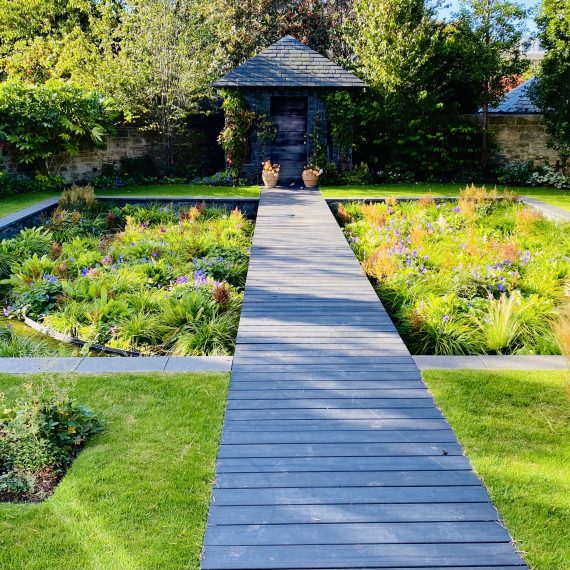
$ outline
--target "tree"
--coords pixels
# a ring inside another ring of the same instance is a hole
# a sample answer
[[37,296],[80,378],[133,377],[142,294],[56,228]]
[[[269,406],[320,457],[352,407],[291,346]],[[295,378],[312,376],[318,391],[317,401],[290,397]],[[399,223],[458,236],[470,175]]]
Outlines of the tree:
[[0,84],[0,140],[4,141],[21,163],[34,165],[45,174],[52,173],[56,159],[75,156],[82,149],[104,145],[104,137],[112,132],[113,116],[107,109],[105,99],[96,93],[87,91],[68,82],[52,80],[43,85],[30,85],[14,80]]
[[524,58],[522,48],[522,37],[525,30],[525,22],[528,12],[518,4],[510,0],[463,0],[460,10],[457,15],[457,25],[474,56],[472,66],[464,71],[470,75],[477,86],[476,100],[483,112],[483,131],[481,155],[481,164],[484,174],[487,170],[489,131],[489,109],[500,102],[508,89],[508,83],[504,80],[513,76],[522,74],[529,66],[529,61]]
[[565,163],[570,157],[570,4],[565,0],[543,0],[541,10],[537,20],[540,41],[546,52],[536,81],[531,88],[531,96],[542,112],[550,138],[550,143],[559,153],[561,158]]

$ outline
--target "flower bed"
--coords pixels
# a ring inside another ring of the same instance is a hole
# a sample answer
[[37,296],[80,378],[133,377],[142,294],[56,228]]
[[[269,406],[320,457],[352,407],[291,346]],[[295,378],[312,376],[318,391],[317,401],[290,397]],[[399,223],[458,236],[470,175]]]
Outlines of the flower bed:
[[549,222],[533,209],[519,203],[515,195],[505,195],[499,200],[493,192],[471,187],[463,192],[458,201],[437,203],[429,196],[414,202],[389,201],[378,204],[352,203],[338,208],[338,215],[348,239],[408,347],[414,354],[554,354],[560,352],[552,329],[557,319],[557,308],[566,302],[570,273],[570,228],[568,224]]
[[57,210],[44,226],[26,229],[13,239],[3,241],[0,247],[0,274],[7,288],[4,314],[14,318],[28,316],[54,330],[85,341],[146,354],[200,355],[231,354],[234,345],[248,261],[253,224],[240,212],[198,207],[182,210],[163,205],[127,206],[102,211],[99,203],[89,201],[79,210],[73,202]]

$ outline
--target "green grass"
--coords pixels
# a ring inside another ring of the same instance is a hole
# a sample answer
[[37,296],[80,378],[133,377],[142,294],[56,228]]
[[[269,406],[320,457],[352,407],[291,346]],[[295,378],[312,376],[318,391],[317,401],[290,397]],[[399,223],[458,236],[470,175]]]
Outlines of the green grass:
[[6,216],[33,205],[36,203],[46,199],[58,196],[58,193],[46,192],[32,192],[34,193],[16,195],[0,198],[0,217]]
[[[436,196],[458,196],[460,191],[465,188],[466,184],[454,183],[406,183],[404,184],[390,184],[355,186],[325,186],[320,189],[326,197],[348,198],[363,197],[383,197],[400,196],[409,197],[416,196],[431,192]],[[570,211],[570,192],[554,188],[542,187],[525,187],[509,186],[508,189],[519,194],[540,200],[557,207]],[[501,191],[506,187],[498,184],[497,188]],[[495,185],[487,184],[486,186],[490,189]]]
[[[227,374],[60,376],[61,382],[70,385],[70,393],[106,419],[105,433],[93,438],[75,461],[53,496],[42,504],[16,504],[0,503],[0,568],[15,570],[103,570],[184,569],[198,567],[228,384]],[[0,375],[0,389],[9,399],[22,393],[21,385],[32,378]]]
[[459,437],[475,469],[486,485],[493,501],[531,568],[538,570],[568,570],[570,566],[570,553],[568,532],[570,525],[570,372],[524,372],[516,371],[485,372],[465,371],[424,371],[424,377],[436,400]]
[[[435,195],[458,195],[460,190],[464,188],[466,184],[452,183],[406,183],[404,184],[392,184],[353,186],[325,186],[321,190],[325,197],[352,197],[417,196],[431,191]],[[198,196],[221,197],[259,197],[259,186],[227,187],[204,186],[185,184],[134,186],[110,191],[100,191],[97,195],[120,195],[138,197],[151,196],[170,196],[191,197]],[[538,199],[550,204],[570,211],[570,192],[554,188],[508,187],[513,191]],[[32,193],[0,199],[0,217],[13,213],[42,200],[57,195],[52,193]]]
[[115,190],[101,191],[97,192],[98,196],[112,195],[131,196],[135,197],[154,196],[166,196],[189,197],[201,196],[214,197],[259,197],[260,186],[240,186],[234,187],[214,186],[210,186],[186,184],[170,184],[168,185],[157,185],[131,186]]

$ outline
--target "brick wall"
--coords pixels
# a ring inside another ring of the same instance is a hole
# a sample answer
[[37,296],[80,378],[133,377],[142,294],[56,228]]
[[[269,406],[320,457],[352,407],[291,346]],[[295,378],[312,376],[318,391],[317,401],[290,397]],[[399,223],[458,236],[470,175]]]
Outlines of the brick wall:
[[[495,133],[495,141],[498,147],[493,153],[492,160],[496,164],[501,165],[513,160],[532,161],[538,165],[546,163],[555,164],[560,159],[555,151],[547,147],[548,137],[541,114],[489,114],[490,129]],[[470,115],[469,118],[475,122],[482,123],[482,115]]]

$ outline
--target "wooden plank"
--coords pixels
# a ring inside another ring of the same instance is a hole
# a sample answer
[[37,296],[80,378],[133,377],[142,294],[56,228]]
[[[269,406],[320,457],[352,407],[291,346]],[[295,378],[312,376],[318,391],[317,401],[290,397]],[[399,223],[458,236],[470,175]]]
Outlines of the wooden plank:
[[442,568],[474,566],[488,570],[502,566],[527,568],[510,543],[406,544],[356,544],[348,548],[344,545],[299,545],[285,546],[276,551],[275,545],[267,546],[262,545],[231,547],[213,545],[206,549],[202,563],[203,569],[267,570],[269,564],[272,569],[308,569],[387,568],[391,570],[415,568],[428,568],[432,570]]
[[451,442],[455,443],[456,439],[451,429],[443,429],[439,430],[413,430],[405,431],[383,430],[353,431],[334,430],[326,431],[289,431],[267,432],[246,431],[240,432],[225,432],[222,436],[221,445],[261,444],[298,443],[308,443],[312,444],[325,443],[414,443],[427,442],[444,444]]
[[441,486],[437,487],[423,486],[375,487],[325,487],[255,488],[215,488],[213,495],[213,506],[242,506],[261,505],[265,506],[320,505],[347,505],[352,506],[362,504],[373,505],[395,505],[399,507],[408,504],[424,504],[428,505],[454,503],[466,504],[475,503],[490,504],[488,495],[481,485],[470,486]]
[[470,466],[466,458],[462,456],[441,455],[437,456],[391,457],[354,457],[349,461],[342,457],[281,457],[259,458],[220,458],[217,463],[217,473],[278,473],[283,471],[316,472],[327,472],[344,471],[348,469],[352,472],[363,471],[424,471],[428,470],[439,471],[464,469],[469,470]]
[[284,399],[275,398],[253,399],[237,399],[228,400],[227,410],[279,410],[283,409],[300,410],[311,410],[334,409],[338,410],[353,409],[368,409],[433,408],[433,402],[426,393],[425,398],[391,398],[387,399],[369,398],[365,399],[352,397],[344,398],[314,398]]
[[351,471],[347,464],[347,471],[327,472],[292,472],[218,473],[216,480],[217,488],[240,489],[304,488],[348,488],[357,495],[358,489],[404,487],[410,488],[421,487],[446,488],[452,486],[472,486],[482,489],[481,482],[470,469],[424,470],[411,471],[407,470],[383,471]]
[[421,442],[414,443],[410,442],[372,443],[368,442],[364,443],[355,442],[347,443],[316,443],[246,444],[222,445],[218,455],[219,459],[232,458],[297,458],[314,457],[318,458],[341,457],[359,458],[366,457],[393,457],[440,456],[444,454],[450,456],[462,456],[462,450],[458,443],[451,442],[443,443]]
[[427,399],[431,400],[429,393],[418,383],[414,382],[415,389],[386,389],[378,388],[375,382],[374,388],[362,389],[354,389],[346,388],[342,389],[329,387],[317,389],[272,389],[260,388],[247,390],[243,389],[232,390],[229,396],[228,400],[263,400],[268,399],[272,400],[281,399],[286,401],[296,399],[301,399],[299,403],[295,402],[295,406],[303,402],[301,401],[318,398],[324,395],[327,400],[340,399],[354,399],[363,400],[379,398],[386,399],[408,399],[412,398],[421,399]]
[[232,506],[221,506],[216,503],[212,508],[209,521],[211,525],[319,524],[324,522],[328,524],[343,523],[402,523],[431,521],[432,522],[486,522],[498,520],[497,511],[488,503],[461,503],[417,504],[410,503],[393,505],[373,504],[322,504],[266,506],[254,505],[242,505],[238,510]]
[[[442,413],[433,406],[426,408],[396,408],[392,409],[384,408],[355,408],[351,409],[325,408],[315,410],[311,409],[235,410],[229,409],[226,413],[226,421],[266,420],[346,420],[361,420],[400,419],[442,419]],[[340,428],[345,427],[339,421]]]
[[210,526],[206,534],[205,545],[223,545],[227,546],[242,545],[271,545],[275,546],[288,545],[394,544],[465,543],[510,543],[510,538],[505,528],[495,522],[430,522],[417,523],[357,523],[347,524],[341,523],[319,524],[281,524],[265,525],[262,530],[259,525],[244,525]]
[[324,418],[307,420],[303,418],[284,420],[267,419],[257,420],[240,420],[238,414],[238,419],[234,420],[226,416],[224,427],[224,431],[313,431],[345,431],[380,430],[449,429],[449,424],[442,418],[392,418],[344,419],[341,423],[337,420]]
[[228,398],[240,398],[242,392],[250,392],[261,393],[270,397],[272,392],[279,391],[286,393],[293,393],[301,391],[328,390],[331,398],[336,392],[357,393],[378,393],[414,391],[415,394],[420,388],[423,392],[425,387],[421,379],[401,380],[382,380],[378,379],[362,380],[276,380],[269,381],[264,375],[262,387],[255,379],[245,381],[246,375],[242,379],[236,375],[233,380],[232,388]]

